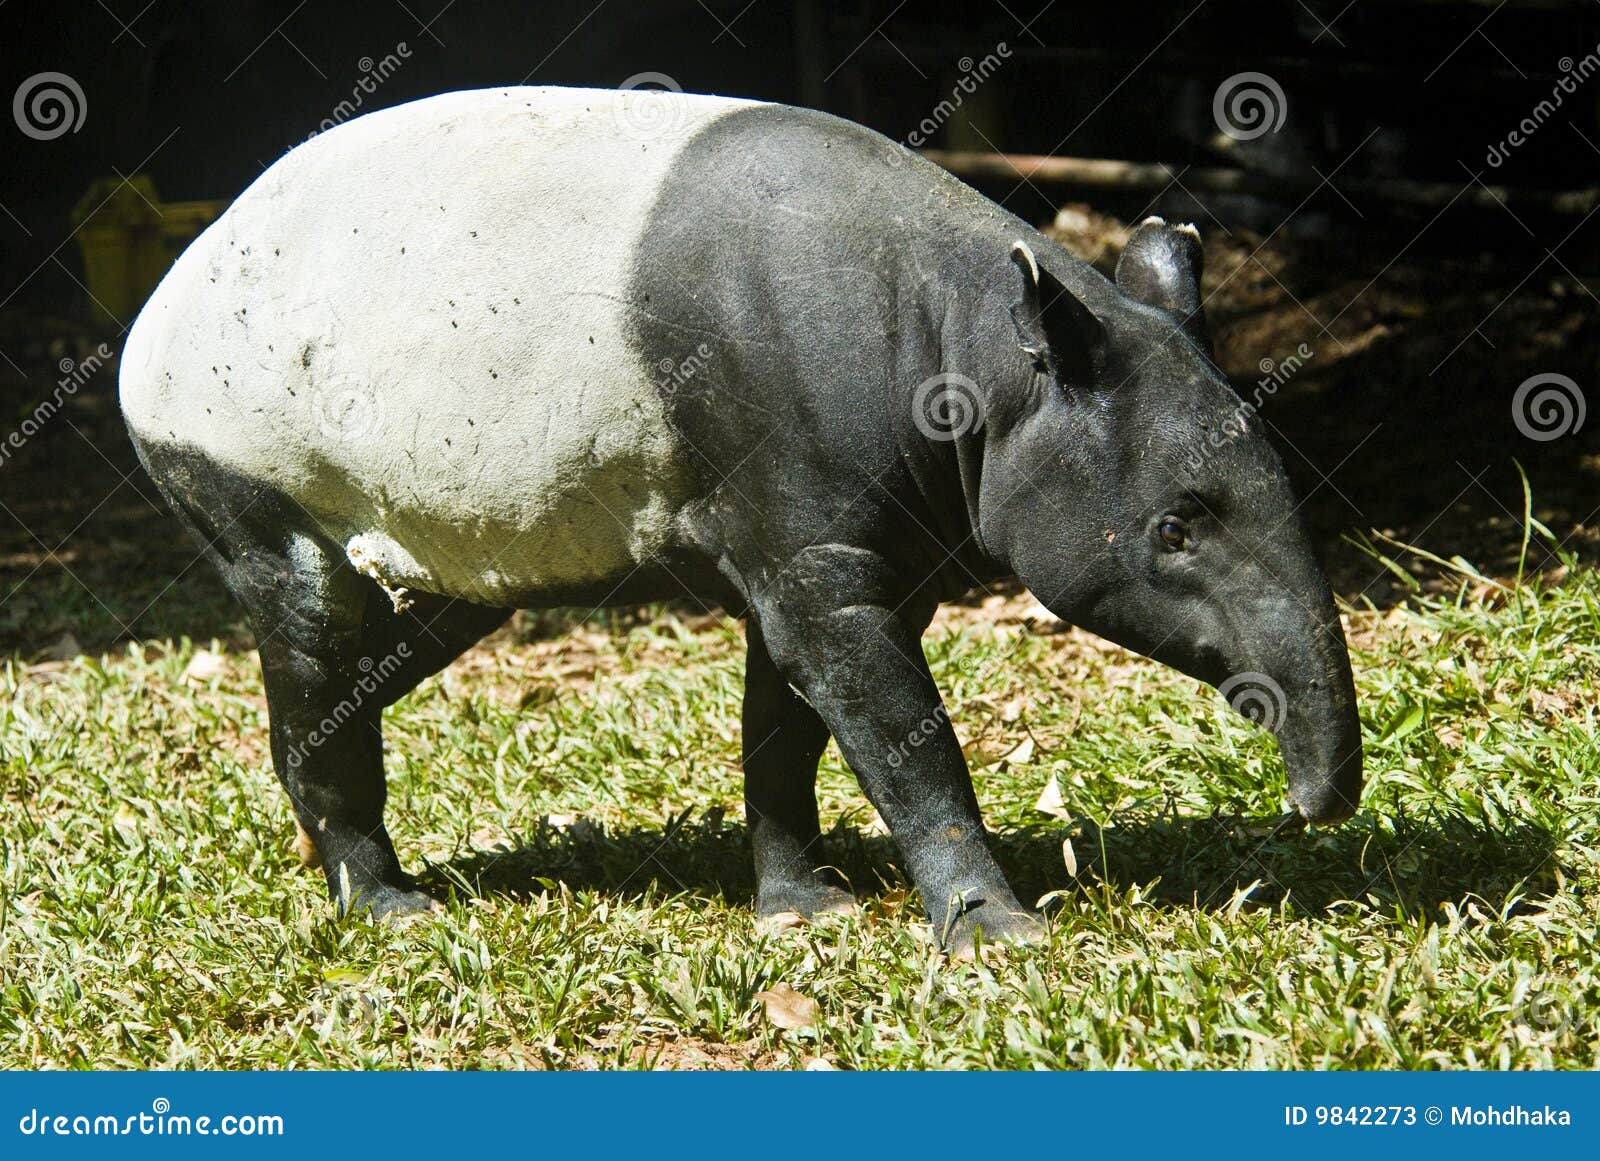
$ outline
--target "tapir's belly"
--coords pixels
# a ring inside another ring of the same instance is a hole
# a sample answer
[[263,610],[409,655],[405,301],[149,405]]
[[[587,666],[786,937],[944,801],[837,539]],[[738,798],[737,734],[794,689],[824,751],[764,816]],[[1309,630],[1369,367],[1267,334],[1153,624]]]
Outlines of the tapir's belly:
[[740,102],[580,90],[512,89],[453,94],[366,116],[315,139],[275,164],[181,257],[138,319],[124,352],[121,389],[124,414],[142,442],[178,444],[290,496],[362,567],[393,585],[499,604],[544,588],[575,587],[620,574],[671,547],[690,457],[666,424],[656,370],[630,346],[630,311],[650,309],[628,297],[636,244],[653,196],[683,141]]

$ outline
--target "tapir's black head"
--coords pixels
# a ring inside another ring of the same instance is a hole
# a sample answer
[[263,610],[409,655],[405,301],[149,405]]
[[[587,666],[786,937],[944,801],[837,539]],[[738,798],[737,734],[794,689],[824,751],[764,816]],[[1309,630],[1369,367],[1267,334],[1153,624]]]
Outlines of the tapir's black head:
[[1282,464],[1256,416],[1222,378],[1210,360],[1200,297],[1201,252],[1195,231],[1150,219],[1136,230],[1117,268],[1115,293],[1060,252],[1016,243],[1009,272],[1014,349],[1006,357],[1007,398],[1026,400],[1020,407],[994,402],[984,445],[979,517],[981,539],[1056,615],[1218,687],[1236,708],[1276,733],[1286,763],[1292,798],[1308,820],[1325,824],[1352,814],[1362,785],[1359,725],[1345,640],[1327,583],[1313,553]]

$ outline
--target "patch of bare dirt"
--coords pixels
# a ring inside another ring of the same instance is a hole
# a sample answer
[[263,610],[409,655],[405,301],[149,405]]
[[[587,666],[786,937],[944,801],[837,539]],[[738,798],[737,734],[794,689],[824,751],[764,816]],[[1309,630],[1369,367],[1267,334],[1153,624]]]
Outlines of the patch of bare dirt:
[[725,1044],[694,1038],[677,1038],[635,1048],[630,1057],[633,1065],[663,1071],[728,1071],[773,1070],[784,1067],[778,1054],[770,1051],[762,1051],[754,1044]]
[[[541,705],[559,696],[591,692],[599,681],[647,680],[650,674],[681,663],[687,647],[699,661],[742,652],[743,632],[738,621],[724,614],[694,614],[670,610],[652,619],[657,632],[618,638],[615,634],[647,619],[634,611],[610,616],[598,625],[574,614],[520,611],[513,620],[453,663],[446,671],[446,681],[469,681],[474,691],[519,708]],[[680,634],[694,638],[691,645],[679,645]],[[731,637],[716,630],[731,630]]]

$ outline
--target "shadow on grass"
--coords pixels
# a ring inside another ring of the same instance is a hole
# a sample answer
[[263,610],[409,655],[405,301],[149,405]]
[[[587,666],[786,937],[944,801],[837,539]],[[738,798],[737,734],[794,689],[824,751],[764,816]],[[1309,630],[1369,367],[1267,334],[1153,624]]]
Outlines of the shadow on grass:
[[[748,908],[755,900],[755,882],[746,826],[712,809],[696,820],[688,810],[661,828],[606,829],[585,819],[563,827],[542,818],[536,831],[514,837],[514,846],[471,852],[434,867],[420,878],[425,888],[450,888],[471,896],[529,897],[559,889],[589,890],[624,899],[640,899],[652,890],[698,894]],[[891,840],[841,824],[824,837],[825,858],[845,875],[858,896],[872,896],[905,884]]]
[[1249,889],[1249,906],[1276,905],[1286,900],[1298,915],[1323,916],[1347,901],[1367,904],[1384,913],[1438,919],[1440,905],[1479,898],[1492,912],[1515,900],[1545,896],[1556,890],[1556,835],[1541,826],[1520,823],[1504,829],[1458,815],[1376,817],[1365,812],[1347,824],[1325,831],[1279,830],[1267,821],[1235,817],[1142,817],[1099,828],[1087,823],[1073,839],[1081,881],[1101,880],[1117,887],[1155,883],[1151,897],[1168,905],[1220,909],[1230,905],[1236,893]]
[[[1137,816],[1120,818],[1112,825],[1040,826],[1007,831],[993,839],[997,858],[1025,902],[1064,889],[1147,887],[1147,897],[1164,906],[1220,910],[1231,905],[1237,892],[1248,890],[1249,907],[1274,906],[1286,900],[1298,915],[1325,915],[1350,900],[1390,913],[1436,920],[1441,904],[1483,900],[1485,911],[1520,910],[1522,898],[1537,899],[1556,890],[1555,834],[1537,826],[1521,824],[1502,830],[1460,816],[1375,818],[1366,814],[1327,832],[1276,831],[1270,822],[1236,817]],[[713,811],[696,821],[687,812],[664,827],[609,831],[586,820],[560,827],[545,822],[508,849],[469,853],[431,869],[424,883],[473,896],[529,897],[561,888],[639,899],[653,888],[719,898],[739,907],[753,903],[754,885],[746,828]],[[845,875],[861,898],[904,888],[907,882],[891,839],[840,825],[825,837],[826,856]],[[1062,843],[1070,836],[1078,864],[1076,880],[1066,873]]]

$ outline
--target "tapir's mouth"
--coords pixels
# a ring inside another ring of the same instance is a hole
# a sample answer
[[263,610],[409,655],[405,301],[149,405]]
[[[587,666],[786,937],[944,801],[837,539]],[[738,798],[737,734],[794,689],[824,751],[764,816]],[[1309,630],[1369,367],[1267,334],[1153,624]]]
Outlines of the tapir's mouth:
[[1296,777],[1293,766],[1293,745],[1284,746],[1286,739],[1280,734],[1280,745],[1289,751],[1285,756],[1291,762],[1288,799],[1306,822],[1318,826],[1331,826],[1347,820],[1357,812],[1362,787],[1360,742],[1358,733],[1352,746],[1347,743],[1338,759],[1311,776]]
[[1298,819],[1305,823],[1317,826],[1331,826],[1346,821],[1356,813],[1358,806],[1341,798],[1336,800],[1337,804],[1330,809],[1328,806],[1309,806],[1301,802],[1291,792],[1290,801],[1298,812]]
[[1276,731],[1287,774],[1289,800],[1310,825],[1331,826],[1349,819],[1358,809],[1363,784],[1360,724],[1353,704],[1335,697],[1313,702],[1298,712],[1292,710]]

